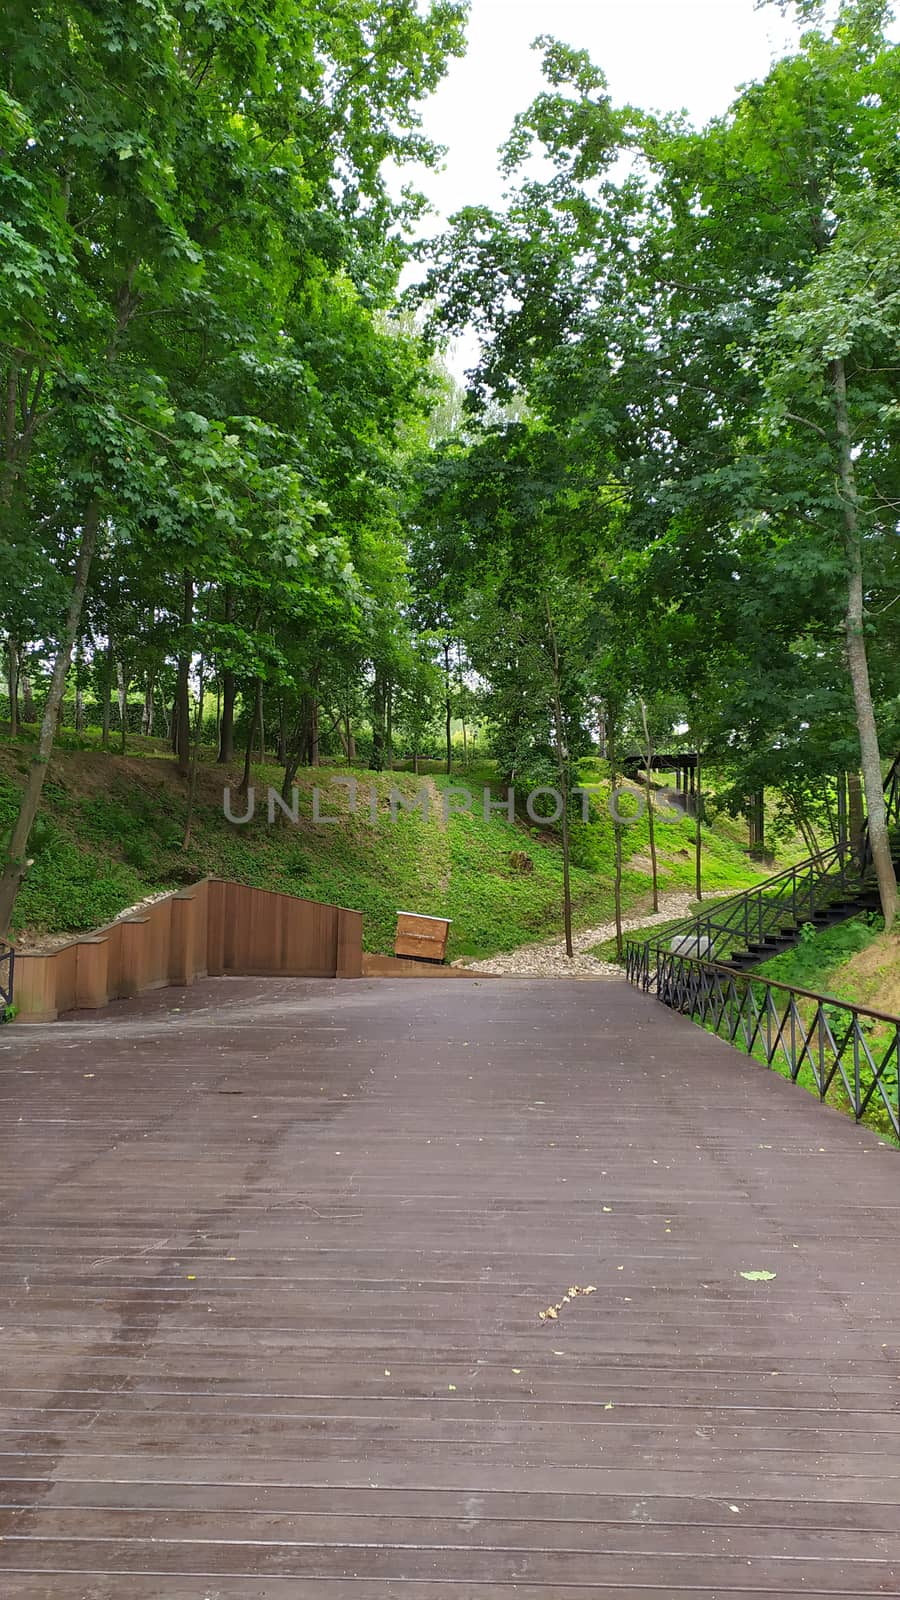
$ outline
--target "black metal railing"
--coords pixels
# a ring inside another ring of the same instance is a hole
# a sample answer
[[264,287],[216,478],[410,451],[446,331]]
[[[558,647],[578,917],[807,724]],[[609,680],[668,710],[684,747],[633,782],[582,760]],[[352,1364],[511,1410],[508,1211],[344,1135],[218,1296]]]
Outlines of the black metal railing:
[[684,939],[695,945],[682,953],[713,959],[730,956],[732,945],[749,951],[753,946],[776,942],[784,931],[797,928],[837,902],[859,894],[864,884],[850,843],[841,843],[785,870],[750,889],[714,903],[707,912],[692,915],[666,928],[666,940]]
[[886,1117],[891,1131],[900,1140],[900,1018],[842,1000],[793,987],[646,944],[629,944],[626,953],[626,971],[631,981],[723,1039],[826,1100],[831,1092],[860,1122],[864,1117],[878,1124]]
[[15,959],[15,953],[12,947],[0,942],[0,1023],[4,1020],[5,1009],[13,1004],[13,983]]

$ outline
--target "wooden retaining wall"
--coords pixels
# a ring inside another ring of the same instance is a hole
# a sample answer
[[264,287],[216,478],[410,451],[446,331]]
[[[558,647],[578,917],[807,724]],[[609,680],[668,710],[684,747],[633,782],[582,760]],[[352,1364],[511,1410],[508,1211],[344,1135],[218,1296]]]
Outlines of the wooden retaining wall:
[[198,977],[221,975],[351,977],[362,976],[362,913],[216,878],[207,878],[49,953],[16,952],[13,996],[18,1021],[51,1021],[67,1010],[97,1007],[167,985],[189,985]]

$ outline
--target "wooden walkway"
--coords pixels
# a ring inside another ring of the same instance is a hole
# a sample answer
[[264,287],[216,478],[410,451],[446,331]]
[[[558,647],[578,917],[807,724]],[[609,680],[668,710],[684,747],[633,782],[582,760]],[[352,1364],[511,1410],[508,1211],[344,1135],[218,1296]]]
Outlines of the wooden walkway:
[[[0,1272],[0,1595],[10,1600],[550,1600],[897,1595],[900,1590],[900,1154],[619,982],[298,981],[222,980],[111,1007],[105,1018],[0,1030]],[[538,1314],[573,1285],[597,1288],[542,1324]]]

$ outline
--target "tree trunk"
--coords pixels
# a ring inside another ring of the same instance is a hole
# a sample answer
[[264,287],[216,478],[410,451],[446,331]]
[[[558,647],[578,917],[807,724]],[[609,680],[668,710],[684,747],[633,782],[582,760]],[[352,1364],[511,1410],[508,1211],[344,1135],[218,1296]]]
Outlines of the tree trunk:
[[309,741],[309,761],[311,767],[318,768],[320,764],[320,723],[319,714],[320,708],[318,699],[312,697],[310,704]]
[[[230,764],[234,758],[234,714],[236,694],[236,683],[234,671],[227,669],[222,672],[222,701],[217,760],[219,764]],[[227,585],[225,591],[225,603],[224,620],[227,625],[234,620],[234,597],[232,585]]]
[[[622,919],[622,835],[621,824],[613,817],[615,874],[614,879],[614,910],[616,930],[616,943],[617,957],[621,960],[624,953]],[[605,743],[610,776],[610,794],[615,796],[617,772],[614,719],[612,713],[608,712],[604,723]]]
[[254,708],[247,737],[242,778],[239,790],[240,794],[246,794],[249,786],[253,748],[256,740],[258,721],[262,705],[261,679],[256,678],[254,701]]
[[549,597],[545,597],[546,610],[553,665],[553,708],[557,763],[562,804],[561,819],[561,838],[563,858],[563,901],[566,956],[572,960],[574,954],[572,931],[572,922],[568,804],[568,751],[566,745],[560,690],[561,683],[559,651],[552,616]]
[[393,752],[393,683],[388,679],[385,692],[385,740],[386,766],[392,770],[394,765]]
[[849,839],[851,846],[859,859],[864,847],[865,817],[860,776],[858,772],[847,772],[847,779]]
[[445,677],[445,726],[446,748],[446,772],[448,776],[452,774],[452,752],[451,730],[452,719],[451,696],[450,655],[449,643],[445,642],[443,646]]
[[695,828],[695,878],[696,900],[700,903],[703,899],[702,886],[702,829],[701,824],[702,808],[701,760],[698,740],[696,767],[696,805]]
[[20,679],[22,696],[23,721],[30,724],[37,722],[37,713],[30,674],[26,671],[21,673]]
[[190,706],[189,689],[190,663],[189,632],[193,617],[193,579],[185,573],[183,580],[183,611],[182,616],[183,636],[181,650],[177,662],[177,673],[173,741],[179,769],[182,773],[187,774],[190,762]]
[[64,629],[55,657],[39,735],[37,751],[31,763],[18,813],[12,829],[0,881],[0,938],[7,937],[14,904],[23,878],[27,870],[26,848],[37,811],[52,751],[66,679],[79,626],[96,540],[99,521],[99,503],[93,502],[86,513]]
[[460,696],[461,720],[463,744],[463,760],[464,770],[468,772],[469,764],[469,759],[467,729],[465,713],[465,698],[462,692],[465,686],[463,672],[463,659],[461,642],[457,640],[457,661]]
[[356,760],[356,750],[355,739],[352,728],[350,714],[346,713],[344,718],[345,732],[345,747],[348,765],[352,765]]
[[384,678],[380,669],[376,669],[373,687],[372,740],[371,770],[382,771],[384,766],[384,753],[385,731],[384,727],[385,705],[385,689]]
[[186,851],[190,847],[202,737],[204,685],[204,663],[201,658],[198,671],[198,701],[195,721],[195,725],[185,826],[182,842],[182,849]]
[[645,745],[644,751],[645,763],[645,795],[647,807],[649,842],[651,857],[653,908],[654,913],[659,912],[658,877],[658,869],[655,836],[655,825],[652,786],[652,767],[654,755],[653,741],[651,737],[646,702],[641,698],[640,705]]
[[19,729],[18,708],[19,676],[19,666],[18,649],[15,641],[10,637],[7,644],[8,654],[8,683],[11,738],[17,738]]
[[225,670],[222,675],[222,691],[221,714],[219,737],[218,761],[221,765],[231,763],[234,758],[234,718],[236,695],[236,676],[231,670]]
[[848,838],[847,778],[845,773],[839,772],[836,781],[837,805],[837,844],[846,849]]
[[868,823],[868,840],[875,869],[886,932],[892,928],[897,910],[897,882],[892,857],[885,809],[880,751],[871,692],[865,636],[862,539],[859,521],[859,508],[849,422],[845,365],[842,357],[830,363],[837,438],[839,473],[843,503],[848,582],[845,628],[847,660],[855,704]]
[[101,728],[101,747],[103,751],[108,752],[110,746],[109,742],[110,730],[110,704],[111,684],[109,675],[110,655],[108,650],[106,668],[103,673],[102,678],[101,692],[103,698]]
[[145,685],[144,701],[141,718],[141,732],[144,737],[152,736],[154,713],[154,686],[152,674],[148,674]]
[[257,678],[256,700],[256,716],[260,765],[264,764],[266,755],[266,742],[264,712],[264,688],[262,678]]
[[128,685],[125,678],[122,663],[117,660],[116,665],[117,687],[117,699],[120,728],[120,739],[121,753],[125,755],[126,749],[127,721],[127,695]]

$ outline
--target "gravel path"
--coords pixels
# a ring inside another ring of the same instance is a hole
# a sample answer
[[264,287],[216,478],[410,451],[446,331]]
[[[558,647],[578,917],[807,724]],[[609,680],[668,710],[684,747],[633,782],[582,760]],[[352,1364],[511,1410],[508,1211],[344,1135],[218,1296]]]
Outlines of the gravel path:
[[[614,922],[576,932],[572,936],[576,955],[570,959],[566,955],[564,939],[526,946],[479,961],[462,958],[452,964],[471,970],[498,975],[544,977],[623,977],[623,968],[619,965],[599,960],[589,953],[591,948],[615,936],[616,928]],[[695,897],[688,893],[673,893],[660,896],[660,912],[623,920],[622,927],[625,932],[685,917],[689,914]]]

